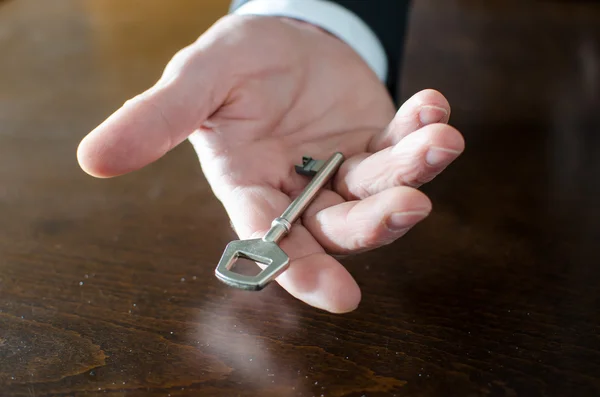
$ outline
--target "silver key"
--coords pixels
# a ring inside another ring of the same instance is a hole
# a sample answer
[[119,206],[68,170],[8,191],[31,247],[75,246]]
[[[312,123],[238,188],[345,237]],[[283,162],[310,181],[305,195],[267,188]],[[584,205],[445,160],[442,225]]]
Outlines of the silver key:
[[[339,168],[344,160],[344,156],[338,152],[332,155],[327,161],[318,163],[318,170],[311,158],[304,157],[302,166],[297,166],[296,170],[299,174],[302,167],[310,167],[310,174],[317,172],[302,192],[289,206],[280,217],[273,220],[270,229],[263,238],[244,240],[234,240],[227,245],[215,270],[216,277],[227,285],[245,290],[260,291],[289,267],[289,257],[278,245],[282,238],[288,234],[293,224],[315,198],[321,188],[326,184]],[[233,272],[232,267],[238,258],[248,259],[266,266],[257,276],[248,276]]]

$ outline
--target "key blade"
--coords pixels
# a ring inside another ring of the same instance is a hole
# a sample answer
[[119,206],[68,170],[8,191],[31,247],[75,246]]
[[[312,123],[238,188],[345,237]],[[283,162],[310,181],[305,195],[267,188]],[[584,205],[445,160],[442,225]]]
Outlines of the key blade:
[[[262,239],[252,239],[248,240],[236,240],[231,242],[227,245],[215,270],[216,277],[222,282],[230,286],[245,290],[258,291],[264,288],[285,270],[289,265],[289,258],[285,252],[275,243],[266,241]],[[267,266],[260,273],[254,276],[242,275],[231,270],[238,258],[245,258],[262,264]]]

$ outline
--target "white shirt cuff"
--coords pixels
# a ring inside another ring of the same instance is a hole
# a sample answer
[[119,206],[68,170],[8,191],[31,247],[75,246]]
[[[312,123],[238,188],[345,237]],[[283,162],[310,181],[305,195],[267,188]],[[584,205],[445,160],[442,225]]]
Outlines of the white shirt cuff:
[[355,14],[338,4],[323,0],[251,0],[235,10],[232,14],[247,15],[271,15],[287,17],[304,21],[320,27],[336,36],[353,48],[372,69],[382,82],[386,83],[388,64],[384,49],[378,38],[364,21]]

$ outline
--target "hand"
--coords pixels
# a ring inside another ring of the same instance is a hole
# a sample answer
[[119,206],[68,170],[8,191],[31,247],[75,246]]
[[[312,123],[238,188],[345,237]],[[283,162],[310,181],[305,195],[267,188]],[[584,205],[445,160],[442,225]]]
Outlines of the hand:
[[293,296],[313,306],[335,313],[354,311],[362,297],[355,280],[334,257],[373,249],[396,240],[429,214],[432,204],[416,187],[431,180],[462,152],[464,144],[461,134],[448,125],[449,105],[441,94],[432,90],[419,92],[406,102],[397,113],[385,88],[368,66],[347,44],[313,26],[284,18],[230,16],[220,20],[195,42],[175,55],[156,84],[145,92],[128,101],[82,141],[78,149],[78,162],[86,172],[97,177],[112,177],[136,170],[156,160],[188,138],[198,154],[202,169],[216,196],[223,204],[238,235],[244,239],[262,236],[269,228],[271,221],[283,211],[307,183],[307,179],[295,173],[293,166],[301,161],[303,155],[324,159],[335,151],[341,151],[347,159],[332,182],[332,189],[324,189],[280,245],[291,259],[290,267],[276,281]]

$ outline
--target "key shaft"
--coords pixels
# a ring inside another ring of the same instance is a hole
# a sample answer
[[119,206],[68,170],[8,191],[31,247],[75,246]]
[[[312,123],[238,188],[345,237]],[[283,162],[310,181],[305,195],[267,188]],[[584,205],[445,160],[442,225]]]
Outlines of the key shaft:
[[320,189],[328,182],[338,169],[344,160],[343,154],[336,152],[324,163],[316,174],[302,191],[299,196],[294,199],[281,216],[273,220],[270,230],[264,235],[263,240],[266,241],[278,243],[284,236],[288,234],[293,224],[301,215],[312,202],[318,194]]

